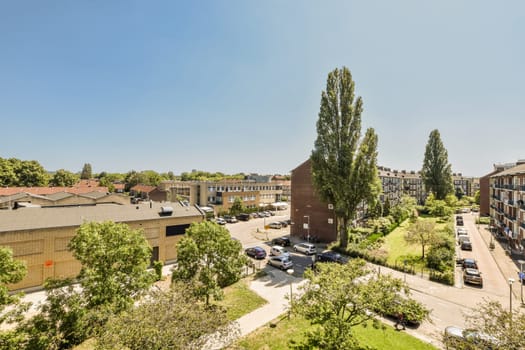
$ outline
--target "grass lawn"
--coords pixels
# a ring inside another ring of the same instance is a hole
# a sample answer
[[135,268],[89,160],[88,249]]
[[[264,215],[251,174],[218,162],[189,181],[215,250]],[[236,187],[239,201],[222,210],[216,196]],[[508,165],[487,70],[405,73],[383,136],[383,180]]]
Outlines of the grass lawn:
[[[381,248],[382,249],[388,251],[388,256],[387,263],[393,265],[403,265],[403,257],[409,255],[421,257],[421,245],[417,244],[406,244],[404,237],[410,224],[409,220],[405,220],[402,224],[393,231],[384,237],[384,243]],[[418,220],[428,220],[436,222],[436,230],[442,230],[446,225],[446,223],[440,222],[439,219],[431,217],[425,218],[420,217]],[[416,268],[424,266],[421,261],[421,265],[415,265]]]
[[244,315],[262,306],[268,302],[249,288],[249,284],[252,280],[252,278],[248,277],[224,289],[225,296],[223,300],[216,303],[225,306],[227,309],[227,316],[229,320],[235,320]]
[[[293,316],[290,321],[284,316],[274,321],[275,327],[270,327],[268,324],[260,328],[246,337],[239,340],[227,349],[232,350],[285,350],[290,348],[290,342],[300,343],[304,338],[302,334],[310,327],[309,322],[302,318]],[[354,328],[355,334],[361,344],[370,346],[376,349],[400,349],[423,350],[435,350],[436,348],[413,337],[404,332],[395,331],[393,327],[387,325],[385,330],[373,328],[370,321],[366,327],[358,326]]]

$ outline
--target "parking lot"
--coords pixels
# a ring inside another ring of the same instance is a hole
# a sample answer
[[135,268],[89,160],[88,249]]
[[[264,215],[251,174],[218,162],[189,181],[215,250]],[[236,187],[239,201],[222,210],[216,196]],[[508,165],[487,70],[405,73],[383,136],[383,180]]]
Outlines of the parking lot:
[[[301,276],[306,268],[312,264],[313,260],[313,255],[309,256],[298,252],[294,252],[293,245],[304,241],[290,236],[290,226],[284,227],[279,229],[275,228],[269,228],[270,223],[288,220],[290,218],[289,213],[289,209],[285,210],[275,211],[273,216],[261,218],[253,218],[248,221],[240,221],[236,223],[229,223],[225,225],[232,237],[238,239],[241,243],[244,249],[250,247],[258,246],[264,249],[268,256],[263,260],[252,259],[256,267],[262,269],[266,268],[271,269],[277,269],[270,266],[266,267],[266,263],[270,254],[270,250],[272,246],[272,240],[284,236],[290,238],[292,245],[284,247],[290,252],[290,258],[293,263],[294,276]],[[317,252],[322,252],[325,248],[325,244],[316,244]]]

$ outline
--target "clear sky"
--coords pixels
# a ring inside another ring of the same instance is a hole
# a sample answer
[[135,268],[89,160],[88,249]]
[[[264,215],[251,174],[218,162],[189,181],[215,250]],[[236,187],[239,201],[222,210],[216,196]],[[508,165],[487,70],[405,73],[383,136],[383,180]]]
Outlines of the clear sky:
[[420,170],[429,133],[438,128],[454,171],[476,177],[490,172],[494,162],[514,162],[525,155],[525,1],[492,1],[474,0],[406,1],[282,1],[246,0],[232,1],[0,1],[0,157],[39,161],[47,170],[65,169],[80,172],[84,163],[91,163],[94,172],[126,172],[132,169],[181,172],[195,170],[231,172],[287,173],[309,157],[315,140],[320,98],[329,71],[347,65],[356,83],[356,92],[364,99],[363,127],[374,127],[379,137],[379,164],[399,170]]

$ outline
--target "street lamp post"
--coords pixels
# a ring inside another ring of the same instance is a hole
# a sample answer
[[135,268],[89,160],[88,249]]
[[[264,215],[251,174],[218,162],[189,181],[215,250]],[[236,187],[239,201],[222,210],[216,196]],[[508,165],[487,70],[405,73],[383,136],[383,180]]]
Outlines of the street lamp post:
[[513,278],[509,278],[508,280],[510,293],[509,298],[509,302],[510,320],[510,325],[512,328],[512,287],[514,280]]
[[518,262],[520,265],[519,279],[520,281],[520,295],[521,305],[522,307],[525,306],[524,300],[523,297],[523,284],[525,277],[524,271],[523,270],[523,266],[525,263],[525,261],[523,260],[518,260]]
[[307,219],[306,229],[307,227],[307,242],[310,242],[310,216],[308,215],[306,215],[303,217]]
[[[292,280],[290,277],[290,306],[288,314],[288,319],[290,319],[291,315],[291,311],[293,304],[292,284]],[[294,272],[294,270],[293,269],[289,269],[286,271],[288,275],[292,276]]]

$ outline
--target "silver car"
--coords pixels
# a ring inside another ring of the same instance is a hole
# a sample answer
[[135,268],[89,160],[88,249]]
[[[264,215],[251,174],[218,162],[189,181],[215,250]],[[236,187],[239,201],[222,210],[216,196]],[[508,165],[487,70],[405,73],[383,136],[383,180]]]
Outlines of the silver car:
[[294,251],[303,253],[304,254],[309,255],[316,254],[316,248],[314,244],[308,243],[298,243],[293,246]]
[[282,255],[278,256],[276,256],[270,257],[267,263],[267,264],[282,269],[280,270],[285,270],[289,269],[293,267],[293,264],[289,257]]

